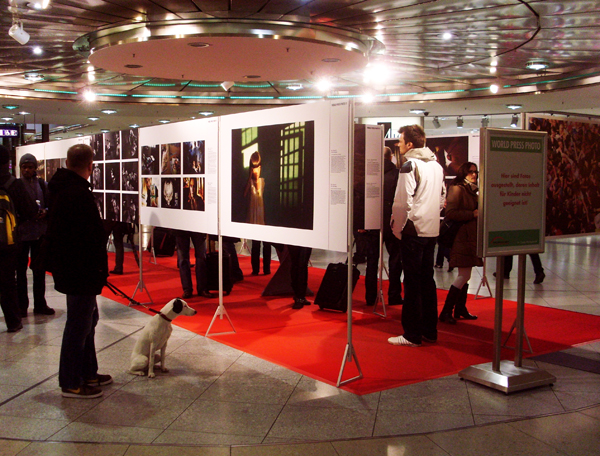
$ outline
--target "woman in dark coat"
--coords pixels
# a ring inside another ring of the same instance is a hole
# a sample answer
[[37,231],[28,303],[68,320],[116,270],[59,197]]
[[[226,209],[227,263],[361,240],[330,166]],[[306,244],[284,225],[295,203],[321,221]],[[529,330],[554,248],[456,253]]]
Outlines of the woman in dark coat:
[[[458,169],[456,178],[452,182],[448,191],[446,211],[446,218],[463,223],[456,236],[450,254],[450,268],[458,268],[458,275],[450,288],[442,311],[438,320],[451,324],[456,324],[456,319],[463,318],[467,320],[473,320],[478,317],[470,314],[466,308],[466,302],[468,286],[468,282],[471,276],[472,266],[483,266],[483,260],[476,255],[477,246],[478,188],[477,184],[478,178],[477,165],[471,162],[466,162]],[[451,315],[454,308],[454,316]]]

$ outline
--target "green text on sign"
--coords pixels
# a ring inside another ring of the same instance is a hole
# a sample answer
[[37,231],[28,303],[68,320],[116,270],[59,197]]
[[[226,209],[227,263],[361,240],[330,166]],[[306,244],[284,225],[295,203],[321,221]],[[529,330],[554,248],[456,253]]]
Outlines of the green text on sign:
[[531,230],[495,231],[488,233],[488,245],[490,248],[509,247],[532,245],[537,245],[540,241],[540,230],[533,229]]

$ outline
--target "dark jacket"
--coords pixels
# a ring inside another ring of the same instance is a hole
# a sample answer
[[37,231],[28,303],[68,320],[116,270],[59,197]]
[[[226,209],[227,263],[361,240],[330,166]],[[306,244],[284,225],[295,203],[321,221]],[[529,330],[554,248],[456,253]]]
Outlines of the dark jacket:
[[[17,234],[20,225],[35,218],[38,212],[38,208],[36,203],[32,201],[23,183],[17,178],[6,190],[15,208],[17,221]],[[4,187],[4,184],[13,176],[7,171],[0,171],[0,186]],[[20,241],[18,235],[16,238],[17,242]],[[17,248],[16,245],[9,248]]]
[[473,211],[478,208],[478,195],[471,185],[464,183],[449,186],[447,199],[446,214],[447,219],[465,222],[459,230],[456,236],[451,250],[449,266],[452,268],[457,267],[464,267],[483,266],[483,260],[476,255],[477,249],[477,220],[474,216]]
[[392,211],[398,178],[399,170],[392,161],[384,159],[384,193],[383,220],[383,239],[390,239],[393,235],[390,224],[392,213]]
[[49,181],[50,199],[49,224],[46,238],[45,267],[53,274],[56,290],[64,294],[79,295],[95,295],[100,294],[108,276],[108,263],[106,245],[107,238],[104,231],[102,221],[93,197],[91,184],[76,173],[68,169],[60,168]]

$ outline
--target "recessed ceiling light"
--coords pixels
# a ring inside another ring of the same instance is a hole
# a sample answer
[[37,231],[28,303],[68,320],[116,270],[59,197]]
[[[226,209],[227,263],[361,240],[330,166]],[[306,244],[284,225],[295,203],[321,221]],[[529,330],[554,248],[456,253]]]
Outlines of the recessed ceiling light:
[[258,75],[245,75],[244,78],[247,79],[258,79],[262,76]]
[[92,116],[90,117],[86,118],[90,120],[92,121],[96,121],[100,119],[99,117]]
[[409,112],[413,114],[423,114],[427,111],[424,109],[410,109]]
[[444,32],[441,36],[443,40],[448,40],[452,39],[453,36],[452,33],[448,32]]
[[298,83],[296,84],[291,84],[286,86],[287,89],[295,91],[297,90],[301,90],[303,87],[303,85]]
[[61,137],[55,137],[54,140],[60,140],[64,138]]
[[33,53],[36,55],[41,55],[43,52],[42,48],[38,46],[35,46],[33,49]]
[[205,116],[209,116],[214,114],[214,111],[199,111],[198,114]]
[[31,82],[38,82],[44,80],[45,78],[44,76],[37,73],[26,73],[23,78]]
[[10,110],[14,110],[19,108],[21,106],[17,105],[3,105],[3,108]]
[[336,58],[326,58],[321,60],[324,62],[327,63],[336,63],[340,61],[340,59]]
[[144,66],[137,64],[126,64],[125,66],[126,68],[133,69],[141,68]]
[[108,129],[101,129],[101,131],[100,129],[101,133],[108,133],[111,131]]
[[84,99],[89,102],[94,102],[96,99],[96,94],[91,90],[86,90],[83,94]]
[[105,110],[101,110],[101,112],[108,115],[115,114],[117,113],[117,110],[111,109],[103,109]]
[[202,48],[209,47],[210,45],[210,44],[202,42],[190,42],[192,43],[187,43],[188,46],[198,48]]
[[26,111],[21,111],[17,114],[22,115],[29,115],[30,113]]
[[137,124],[133,124],[129,125],[129,128],[137,128],[140,126]]
[[12,121],[14,119],[11,117],[3,117],[2,120],[8,122]]
[[510,104],[506,105],[507,108],[512,110],[521,109],[522,107],[522,105],[518,104]]
[[528,69],[536,71],[546,70],[549,66],[547,62],[542,59],[534,59],[527,62],[526,67]]
[[170,122],[170,120],[166,119],[162,119],[158,121],[158,122],[162,124],[166,124]]
[[76,135],[77,137],[81,137],[84,135],[81,133],[77,133]]
[[499,86],[496,84],[492,84],[490,87],[490,91],[495,94],[496,92],[497,94],[499,90]]

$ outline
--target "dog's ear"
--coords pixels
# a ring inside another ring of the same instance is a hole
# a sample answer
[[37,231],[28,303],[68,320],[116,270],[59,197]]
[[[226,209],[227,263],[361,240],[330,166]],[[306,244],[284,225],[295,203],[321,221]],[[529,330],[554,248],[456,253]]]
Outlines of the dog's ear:
[[183,306],[184,306],[182,299],[176,298],[173,304],[173,311],[178,314],[183,310]]

